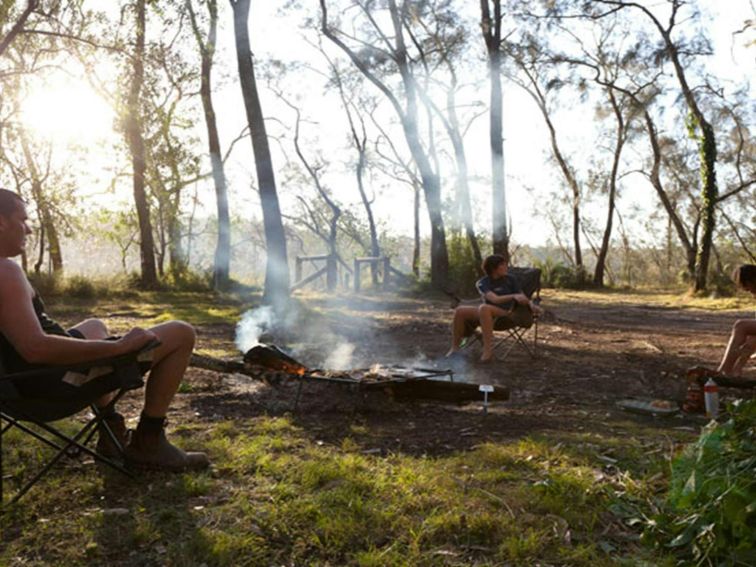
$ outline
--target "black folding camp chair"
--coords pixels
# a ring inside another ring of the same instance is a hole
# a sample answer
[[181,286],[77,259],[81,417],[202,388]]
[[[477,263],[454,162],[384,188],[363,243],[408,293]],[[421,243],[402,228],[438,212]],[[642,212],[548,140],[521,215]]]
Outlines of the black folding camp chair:
[[[133,477],[132,473],[115,460],[107,457],[87,446],[99,428],[106,432],[115,447],[123,454],[123,448],[104,419],[110,408],[98,409],[93,403],[105,393],[115,392],[111,407],[128,391],[144,386],[143,375],[150,368],[151,350],[160,343],[153,341],[138,351],[124,355],[82,364],[62,366],[45,366],[37,369],[9,374],[5,373],[0,359],[0,508],[3,504],[3,484],[6,479],[3,467],[3,454],[2,439],[11,429],[16,428],[55,450],[53,455],[34,476],[19,488],[7,504],[15,503],[34,486],[55,464],[65,457],[76,457],[85,454],[127,476]],[[88,407],[92,408],[93,416],[73,435],[68,435],[52,423],[74,415]],[[33,395],[28,395],[28,383],[34,382]]]
[[[534,312],[531,317],[525,317],[525,324],[518,324],[506,317],[500,317],[494,320],[494,333],[493,354],[499,360],[504,360],[515,346],[520,346],[533,358],[537,357],[538,339],[538,315]],[[510,267],[507,272],[514,276],[519,282],[524,294],[536,304],[540,304],[541,276],[540,268]],[[476,325],[470,325],[465,332],[465,338],[461,346],[465,349],[483,340]],[[520,309],[527,309],[527,307],[516,307]],[[528,336],[532,333],[532,339]]]

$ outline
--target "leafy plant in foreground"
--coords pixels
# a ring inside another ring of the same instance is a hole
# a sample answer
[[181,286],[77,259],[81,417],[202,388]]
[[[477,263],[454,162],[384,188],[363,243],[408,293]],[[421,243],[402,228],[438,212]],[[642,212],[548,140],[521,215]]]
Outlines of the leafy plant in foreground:
[[756,400],[734,402],[728,407],[730,419],[722,424],[713,422],[706,426],[698,441],[686,449],[684,453],[673,461],[671,485],[665,509],[647,531],[645,535],[656,542],[674,550],[687,565],[692,560],[698,565],[756,565]]

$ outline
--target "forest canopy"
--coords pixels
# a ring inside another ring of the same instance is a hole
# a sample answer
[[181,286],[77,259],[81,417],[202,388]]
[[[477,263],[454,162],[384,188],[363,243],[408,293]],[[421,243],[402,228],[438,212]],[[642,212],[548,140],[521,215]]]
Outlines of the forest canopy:
[[285,3],[203,0],[118,1],[7,0],[0,3],[0,186],[19,192],[27,202],[34,232],[22,261],[29,272],[73,275],[132,274],[147,289],[200,272],[219,290],[234,280],[262,284],[267,298],[286,297],[295,281],[295,257],[324,254],[346,272],[356,257],[390,257],[394,267],[446,290],[477,277],[481,257],[493,251],[511,255],[514,263],[560,270],[569,285],[684,284],[701,291],[715,286],[738,262],[756,262],[752,80],[754,13],[748,1],[727,2],[727,8],[703,1],[525,0],[291,0]]

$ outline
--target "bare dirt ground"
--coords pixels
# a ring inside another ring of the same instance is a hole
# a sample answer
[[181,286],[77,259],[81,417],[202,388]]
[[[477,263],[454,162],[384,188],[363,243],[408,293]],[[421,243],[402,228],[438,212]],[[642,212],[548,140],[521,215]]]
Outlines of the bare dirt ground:
[[[516,346],[505,361],[490,365],[478,364],[479,346],[470,348],[466,358],[451,364],[443,357],[449,345],[451,309],[447,301],[381,295],[347,296],[335,299],[309,295],[301,300],[317,313],[300,332],[288,335],[288,346],[303,363],[319,368],[341,344],[351,345],[353,366],[365,367],[375,363],[452,367],[458,380],[507,387],[511,393],[510,401],[494,403],[485,417],[480,402],[458,405],[431,401],[398,403],[379,392],[365,395],[337,385],[305,385],[298,408],[294,409],[297,381],[272,387],[241,375],[221,374],[191,367],[187,376],[188,387],[177,396],[172,423],[193,423],[288,413],[320,442],[339,443],[343,437],[355,438],[355,424],[359,424],[357,441],[369,453],[405,452],[415,454],[437,454],[469,448],[485,440],[496,441],[549,432],[595,432],[603,429],[619,435],[629,421],[643,427],[690,430],[692,435],[704,420],[699,415],[656,418],[629,414],[615,407],[618,400],[635,397],[683,401],[686,387],[684,369],[700,362],[715,365],[721,355],[734,319],[754,316],[752,312],[716,311],[665,307],[646,302],[642,296],[622,296],[620,301],[595,302],[548,291],[543,302],[548,313],[538,325],[538,356],[534,359]],[[198,350],[233,352],[234,326],[228,323],[199,326]],[[725,389],[720,392],[724,400],[755,395],[752,391]],[[139,400],[136,394],[127,401],[132,419],[138,415]],[[747,373],[754,376],[753,364]]]

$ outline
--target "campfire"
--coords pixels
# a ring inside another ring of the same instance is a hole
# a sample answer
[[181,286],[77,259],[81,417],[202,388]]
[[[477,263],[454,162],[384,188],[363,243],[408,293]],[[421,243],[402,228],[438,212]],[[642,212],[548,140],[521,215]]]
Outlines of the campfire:
[[[312,369],[293,358],[276,345],[259,343],[243,354],[242,362],[199,355],[192,355],[191,365],[197,367],[220,372],[244,374],[274,386],[291,379],[299,381],[297,400],[303,383],[340,384],[354,386],[361,390],[382,390],[395,399],[431,399],[456,402],[470,401],[483,399],[478,385],[455,381],[453,370],[424,367],[409,367],[398,365],[385,365],[375,364],[368,368],[341,370]],[[505,400],[509,397],[507,388],[497,387],[487,397],[492,400]]]

